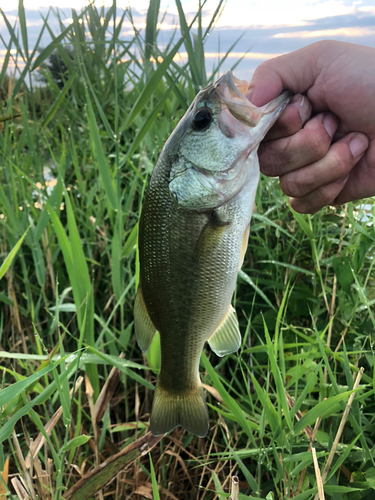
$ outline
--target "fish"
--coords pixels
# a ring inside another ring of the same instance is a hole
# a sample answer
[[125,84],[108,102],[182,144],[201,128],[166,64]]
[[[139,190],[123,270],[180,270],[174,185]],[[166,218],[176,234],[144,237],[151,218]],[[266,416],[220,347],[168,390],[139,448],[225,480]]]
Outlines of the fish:
[[205,396],[199,374],[199,361],[206,341],[219,357],[237,351],[242,344],[236,312],[231,304],[238,272],[242,265],[248,243],[250,223],[259,178],[258,147],[267,132],[287,105],[291,93],[287,91],[263,107],[255,107],[245,96],[250,84],[236,78],[229,70],[226,74],[200,91],[166,142],[153,171],[143,203],[139,223],[138,243],[140,268],[139,283],[134,305],[134,324],[137,342],[143,352],[147,353],[156,332],[160,333],[161,364],[150,417],[150,429],[154,436],[162,435],[178,426],[199,437],[204,437],[210,428]]

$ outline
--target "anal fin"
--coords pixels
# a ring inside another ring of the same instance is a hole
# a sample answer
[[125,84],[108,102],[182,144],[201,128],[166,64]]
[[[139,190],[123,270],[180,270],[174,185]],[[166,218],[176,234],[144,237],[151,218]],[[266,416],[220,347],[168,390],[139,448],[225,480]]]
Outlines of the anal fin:
[[241,345],[241,337],[235,309],[230,304],[229,310],[219,326],[213,334],[208,340],[210,347],[218,356],[222,357],[226,355],[237,351]]
[[143,297],[140,285],[138,288],[134,306],[134,323],[137,342],[142,351],[145,353],[147,352],[157,331],[149,316]]

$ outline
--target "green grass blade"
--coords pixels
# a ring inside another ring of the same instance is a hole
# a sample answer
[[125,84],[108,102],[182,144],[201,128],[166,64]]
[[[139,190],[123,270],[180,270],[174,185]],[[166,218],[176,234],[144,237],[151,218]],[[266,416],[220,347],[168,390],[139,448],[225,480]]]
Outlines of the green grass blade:
[[64,453],[71,450],[74,450],[80,446],[81,446],[87,443],[91,438],[91,437],[84,434],[79,436],[75,437],[70,440],[60,449],[60,453]]
[[118,203],[113,184],[112,174],[109,167],[102,144],[92,105],[86,90],[87,115],[90,133],[98,163],[98,166],[104,189],[108,198],[108,200],[113,210],[117,210],[118,207]]
[[60,108],[68,92],[78,73],[78,67],[73,74],[72,74],[62,90],[55,100],[41,124],[41,128],[46,127],[55,115],[56,111]]
[[[68,27],[61,32],[58,36],[55,36],[51,33],[53,40],[49,45],[42,50],[34,62],[30,70],[33,71],[43,64],[43,63],[59,45],[70,33],[73,29],[75,23],[70,23]],[[82,11],[78,18],[78,19],[82,19],[87,12],[90,7],[85,7]]]
[[73,257],[70,243],[62,224],[55,211],[52,207],[48,201],[46,205],[49,215],[54,227],[56,235],[58,239],[59,245],[62,251],[66,268],[70,278],[72,284],[74,280]]
[[[310,241],[315,239],[313,232],[312,232],[310,224],[308,223],[303,215],[291,209],[292,212],[299,225],[303,231]],[[307,216],[308,220],[309,220],[310,216]]]
[[358,434],[346,448],[331,468],[329,473],[327,477],[327,481],[329,481],[332,476],[339,470],[341,466],[345,461],[351,452],[352,450],[359,438]]
[[121,252],[121,256],[125,257],[129,257],[131,253],[136,247],[138,239],[138,222],[133,228],[130,233],[126,240]]
[[257,262],[259,263],[266,264],[271,264],[277,266],[286,268],[298,273],[302,273],[310,276],[314,276],[314,273],[308,270],[301,267],[292,265],[284,262],[280,262],[273,260],[261,260]]
[[[244,31],[235,41],[230,47],[223,57],[221,59],[217,65],[214,69],[209,80],[210,82],[214,82],[215,79],[220,69],[226,60],[240,40],[242,39],[246,32]],[[254,213],[253,216],[255,215]]]
[[277,346],[277,342],[273,347],[266,323],[263,318],[264,330],[267,344],[269,360],[271,365],[271,370],[275,379],[277,399],[280,404],[283,411],[285,419],[290,430],[293,430],[293,424],[290,416],[290,412],[287,401],[285,391],[285,384],[283,383],[279,368],[278,368],[276,356],[278,351]]
[[93,352],[100,358],[101,358],[113,366],[114,366],[120,370],[125,373],[131,378],[132,378],[149,389],[154,390],[154,386],[149,382],[132,370],[128,368],[129,363],[124,360],[119,358],[117,359],[113,356],[109,356],[90,346],[89,345],[88,350]]
[[147,133],[155,121],[160,111],[163,107],[169,96],[171,92],[174,88],[178,80],[176,79],[169,87],[151,113],[145,121],[142,127],[136,136],[123,161],[122,161],[120,166],[125,165],[129,158],[131,158],[134,153],[141,143]]
[[215,486],[215,492],[220,500],[223,500],[227,498],[227,495],[225,495],[218,477],[214,470],[212,468],[211,473],[211,475],[213,482]]
[[24,52],[26,60],[30,59],[29,58],[28,40],[27,33],[27,29],[25,13],[23,0],[19,0],[18,7],[18,12],[19,20],[21,31],[22,39],[24,50]]
[[8,20],[7,17],[2,9],[0,7],[0,12],[3,17],[9,35],[17,50],[17,55],[18,53],[25,62],[26,62],[25,54],[23,52],[19,43],[18,37],[17,36],[14,30]]
[[117,301],[120,299],[122,291],[122,275],[121,268],[122,270],[121,255],[121,245],[119,233],[118,228],[118,223],[115,226],[111,247],[111,258],[112,270],[111,274],[112,280],[112,284],[115,295]]
[[[86,350],[80,356],[80,364],[85,364],[89,363],[94,364],[105,364],[111,366],[115,366],[122,371],[123,371],[129,368],[133,368],[139,370],[149,369],[143,365],[134,362],[117,356],[108,355],[104,353],[101,353],[98,349],[88,346]],[[154,386],[150,383],[150,387],[153,391]],[[73,353],[69,356],[75,356]]]
[[192,33],[193,44],[193,48],[195,57],[194,59],[196,63],[199,77],[199,85],[198,89],[207,86],[207,81],[205,65],[205,57],[203,44],[202,33],[202,17],[201,6],[198,13],[198,33]]
[[[95,346],[94,331],[94,308],[93,291],[86,260],[83,250],[82,243],[78,230],[73,210],[68,193],[66,192],[65,196],[69,233],[69,238],[71,243],[72,263],[74,278],[72,283],[73,287],[73,292],[77,309],[77,316],[80,329],[84,331],[83,336],[84,341],[91,346]],[[90,379],[96,395],[98,394],[99,386],[99,381],[97,372],[94,366],[89,366],[89,373]]]
[[[4,425],[0,429],[0,444],[10,436],[14,429],[15,424],[35,406],[43,403],[51,397],[51,395],[55,393],[57,389],[56,381],[53,381],[43,392],[33,399],[24,405],[10,417]],[[73,371],[76,367],[77,361],[75,360],[63,371],[59,378],[59,383],[62,383],[67,377],[71,375]],[[55,368],[53,367],[51,370]]]
[[160,337],[159,332],[156,332],[156,333],[148,351],[147,350],[146,356],[148,363],[149,367],[155,372],[160,372],[161,364],[161,354]]
[[154,91],[170,65],[174,57],[178,51],[184,40],[182,37],[177,43],[169,54],[165,58],[161,64],[159,64],[157,69],[152,75],[140,94],[131,110],[120,128],[121,133],[127,128],[128,128],[145,106]]
[[155,45],[156,47],[157,23],[160,6],[160,0],[150,0],[149,7],[147,13],[146,21],[145,38],[145,60],[149,61],[153,52]]
[[371,320],[373,326],[375,329],[375,318],[365,293],[364,294],[363,288],[359,282],[357,277],[356,274],[352,268],[351,267],[351,271],[353,276],[354,282],[355,280],[357,290],[359,294],[361,300],[365,306],[366,310],[367,310]]
[[319,403],[305,414],[299,422],[297,422],[294,428],[294,432],[297,433],[303,430],[306,426],[314,424],[319,417],[326,418],[340,410],[341,407],[340,402],[348,398],[354,391],[345,391],[344,393],[338,394],[327,399]]
[[3,82],[6,72],[8,68],[9,60],[10,60],[12,43],[13,43],[12,39],[10,39],[9,44],[7,47],[6,52],[0,73],[0,83]]
[[253,443],[255,447],[256,445],[252,432],[252,431],[246,418],[242,410],[236,401],[231,397],[222,384],[219,378],[207,357],[203,351],[201,358],[203,362],[204,366],[208,373],[215,387],[218,391],[223,400],[229,409],[235,417],[238,423]]
[[274,306],[270,301],[268,298],[259,288],[247,274],[241,269],[238,274],[238,276],[252,287],[263,299],[268,305],[268,306],[276,312],[276,308]]
[[316,366],[314,372],[309,375],[309,378],[303,390],[298,398],[295,402],[293,408],[291,408],[290,413],[291,418],[293,418],[297,411],[299,410],[307,396],[307,394],[309,394],[313,388],[317,379],[319,372],[320,368],[321,370],[322,363],[321,363]]
[[219,0],[219,1],[208,25],[206,29],[204,34],[203,39],[205,39],[213,28],[215,23],[217,22],[221,15],[223,11],[225,4],[225,0]]
[[[92,97],[95,102],[96,108],[98,111],[101,118],[103,124],[108,134],[112,141],[115,141],[116,139],[115,135],[103,109],[92,85],[90,77],[87,69],[83,63],[81,66],[84,79],[85,79],[85,83],[90,91]],[[80,50],[80,58],[84,60],[84,55]],[[107,71],[106,65],[104,66],[102,71]],[[114,59],[114,64],[117,69],[116,59]]]
[[[67,358],[67,356],[60,360],[57,361],[38,371],[32,375],[5,388],[0,391],[0,405],[1,407],[9,403],[19,396],[23,392],[27,390],[30,387],[37,381],[53,370],[58,366]],[[0,353],[1,356],[1,350]]]
[[0,292],[0,301],[1,301],[10,306],[14,307],[14,302],[4,294]]
[[39,431],[43,436],[48,444],[49,447],[51,451],[51,454],[53,458],[54,464],[59,465],[61,466],[61,462],[57,453],[55,447],[52,442],[46,431],[38,414],[32,408],[30,411],[30,416],[35,425]]
[[21,237],[7,256],[3,262],[0,268],[0,279],[4,276],[6,272],[9,268],[17,253],[22,243],[28,232],[30,225]]
[[[188,54],[189,64],[191,69],[192,81],[196,92],[198,91],[201,85],[203,85],[203,75],[199,74],[198,66],[196,60],[196,56],[190,36],[190,29],[187,24],[184,12],[180,0],[175,0],[179,16],[181,29],[181,33],[184,38],[184,44],[186,48]],[[199,16],[199,12],[197,15]]]
[[149,453],[150,466],[151,476],[152,485],[153,497],[154,500],[160,500],[159,492],[153,464],[151,454]]
[[229,446],[229,448],[233,457],[237,463],[243,474],[247,482],[252,490],[252,492],[257,493],[259,492],[259,488],[257,483],[255,479],[248,469],[247,468],[239,456],[232,447]]

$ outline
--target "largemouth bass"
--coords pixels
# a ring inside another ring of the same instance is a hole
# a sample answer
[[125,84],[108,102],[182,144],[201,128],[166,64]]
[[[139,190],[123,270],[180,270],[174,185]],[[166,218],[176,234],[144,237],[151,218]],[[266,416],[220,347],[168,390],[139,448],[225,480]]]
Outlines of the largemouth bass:
[[237,317],[231,301],[235,287],[237,274],[242,265],[248,241],[250,220],[259,178],[257,151],[260,142],[285,107],[290,95],[286,92],[262,108],[255,107],[244,97],[249,83],[235,79],[230,71],[213,84],[201,90],[167,141],[153,171],[149,187],[144,200],[139,226],[140,280],[134,307],[135,328],[138,345],[146,353],[156,332],[160,333],[161,351],[161,369],[157,383],[150,420],[151,432],[155,435],[161,435],[179,425],[197,436],[204,437],[208,430],[208,412],[199,374],[199,363],[202,350],[206,341],[219,357],[237,351],[241,343]]

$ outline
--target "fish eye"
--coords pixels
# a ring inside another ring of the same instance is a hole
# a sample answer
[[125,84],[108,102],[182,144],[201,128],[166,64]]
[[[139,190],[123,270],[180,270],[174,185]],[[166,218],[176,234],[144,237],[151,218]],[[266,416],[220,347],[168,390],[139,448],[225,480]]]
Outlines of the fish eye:
[[213,119],[211,111],[207,108],[201,108],[195,115],[192,122],[192,128],[197,131],[202,131],[208,127],[211,123]]

